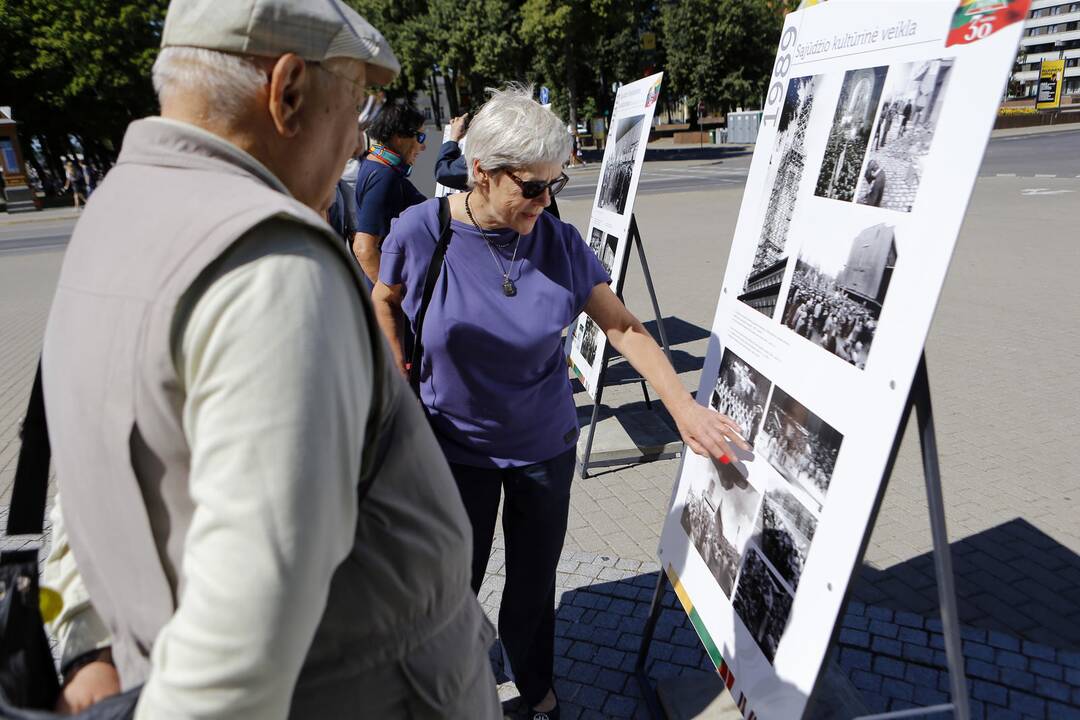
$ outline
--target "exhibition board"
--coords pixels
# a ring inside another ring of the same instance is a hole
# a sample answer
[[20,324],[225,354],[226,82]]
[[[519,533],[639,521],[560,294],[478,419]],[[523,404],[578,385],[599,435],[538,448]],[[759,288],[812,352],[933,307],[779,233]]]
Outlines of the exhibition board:
[[739,421],[751,449],[722,464],[686,451],[678,473],[659,547],[660,561],[717,668],[746,717],[800,718],[815,686],[884,488],[885,473],[952,254],[1031,0],[919,0],[870,2],[830,0],[787,16],[713,324],[697,400]]
[[[629,232],[635,198],[663,75],[658,73],[621,87],[616,95],[587,234],[584,239],[612,277],[612,286],[618,293],[622,286],[622,275],[629,246]],[[606,350],[607,338],[591,318],[583,313],[575,323],[570,346],[571,364],[586,390],[595,399]]]

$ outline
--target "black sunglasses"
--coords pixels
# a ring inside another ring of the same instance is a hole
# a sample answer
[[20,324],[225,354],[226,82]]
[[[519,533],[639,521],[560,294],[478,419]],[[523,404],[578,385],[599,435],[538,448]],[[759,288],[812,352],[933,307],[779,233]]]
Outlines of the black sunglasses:
[[566,186],[570,178],[564,173],[552,181],[548,182],[538,180],[524,181],[508,170],[505,173],[520,187],[523,197],[527,199],[534,199],[540,196],[546,189],[553,198]]
[[424,144],[426,140],[426,133],[421,131],[415,132],[414,136],[420,144]]

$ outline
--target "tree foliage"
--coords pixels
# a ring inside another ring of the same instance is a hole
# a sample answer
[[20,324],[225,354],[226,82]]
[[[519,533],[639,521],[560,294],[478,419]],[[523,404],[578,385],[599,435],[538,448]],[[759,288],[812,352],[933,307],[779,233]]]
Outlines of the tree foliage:
[[150,81],[150,69],[157,53],[167,0],[128,2],[117,0],[0,0],[0,66],[6,69],[0,77],[0,96],[6,105],[13,105],[17,120],[25,127],[19,132],[35,136],[45,151],[46,161],[58,172],[58,156],[73,151],[71,140],[75,139],[83,153],[99,160],[114,156],[129,121],[154,112],[156,105]]
[[759,102],[769,77],[783,20],[784,3],[775,0],[681,0],[677,3],[665,4],[662,11],[662,29],[666,55],[666,89],[687,97],[693,109],[701,102],[714,109],[729,110],[739,105],[755,107]]
[[[665,99],[688,98],[692,107],[702,100],[715,111],[757,104],[767,81],[783,16],[797,0],[421,0],[345,0],[385,34],[403,65],[402,75],[388,91],[391,96],[408,97],[432,88],[436,75],[443,76],[454,114],[479,107],[485,88],[519,80],[550,87],[557,112],[570,119],[594,117],[609,112],[614,98],[613,83],[628,83],[652,71],[666,71]],[[77,150],[99,160],[114,157],[128,122],[157,109],[149,74],[158,49],[167,0],[0,0],[0,103],[14,106],[25,142],[33,138],[54,170],[59,170],[59,155]],[[656,48],[645,49],[641,38],[655,32]]]

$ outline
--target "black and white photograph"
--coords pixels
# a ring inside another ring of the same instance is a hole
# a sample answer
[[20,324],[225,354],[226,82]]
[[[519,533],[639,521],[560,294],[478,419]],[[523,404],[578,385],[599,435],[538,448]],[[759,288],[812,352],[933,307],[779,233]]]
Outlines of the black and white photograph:
[[806,162],[805,139],[811,116],[818,76],[792,78],[787,86],[784,104],[777,122],[777,132],[769,163],[766,184],[769,194],[759,239],[739,300],[771,318],[779,299],[780,289],[787,264],[786,246],[789,228],[794,214]]
[[635,167],[635,160],[643,129],[644,114],[617,119],[614,130],[610,137],[615,146],[605,160],[603,167],[599,194],[597,203],[599,207],[621,215],[624,214]]
[[776,653],[790,616],[793,598],[777,575],[769,567],[765,560],[752,545],[746,552],[744,563],[739,574],[738,583],[733,602],[734,609],[770,663],[774,661]]
[[725,349],[722,359],[716,384],[710,398],[710,407],[736,421],[742,430],[744,439],[752,445],[763,417],[771,382],[763,375],[729,349]]
[[897,258],[894,227],[883,223],[862,230],[847,243],[826,232],[810,235],[800,250],[781,322],[796,333],[860,369],[865,369]]
[[887,65],[847,71],[845,75],[828,140],[826,146],[815,192],[817,196],[849,202],[853,199],[859,178],[859,174],[867,149],[875,116],[888,69]]
[[578,326],[578,330],[581,334],[580,349],[582,355],[589,367],[595,366],[596,357],[599,339],[598,336],[600,329],[589,316],[583,314],[583,323],[579,322]]
[[757,526],[756,542],[772,565],[793,589],[797,587],[817,524],[817,518],[798,501],[792,493],[782,489],[767,492],[762,503]]
[[843,438],[840,433],[780,388],[774,385],[772,396],[755,449],[790,483],[804,491],[819,505],[823,505]]
[[593,228],[591,232],[589,244],[590,248],[610,275],[612,271],[619,241],[615,235],[604,233],[600,228]]
[[929,153],[954,61],[950,58],[900,64],[890,68],[883,94],[884,98],[872,138],[865,168],[856,190],[856,202],[902,212],[911,212],[924,170],[924,160]]
[[700,493],[689,487],[681,518],[683,528],[726,596],[730,598],[739,564],[741,552],[756,531],[761,495],[747,480],[737,468],[730,464],[719,464],[709,461],[711,466],[706,485]]

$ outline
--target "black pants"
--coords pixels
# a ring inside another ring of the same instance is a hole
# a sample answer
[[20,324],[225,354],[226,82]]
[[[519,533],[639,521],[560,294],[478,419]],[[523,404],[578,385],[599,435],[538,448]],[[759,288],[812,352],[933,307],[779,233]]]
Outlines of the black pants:
[[501,493],[506,492],[502,520],[505,543],[505,584],[498,619],[499,634],[508,655],[517,686],[524,700],[531,706],[539,704],[553,685],[555,614],[554,610],[556,570],[566,534],[571,485],[574,473],[575,451],[571,450],[550,460],[529,466],[506,469],[487,469],[451,463],[451,467],[473,529],[472,587],[478,594],[484,577],[493,538]]

